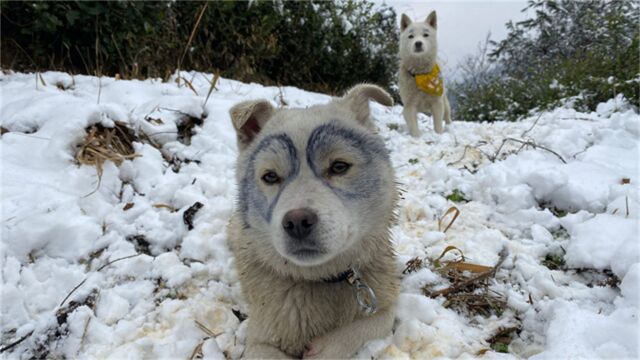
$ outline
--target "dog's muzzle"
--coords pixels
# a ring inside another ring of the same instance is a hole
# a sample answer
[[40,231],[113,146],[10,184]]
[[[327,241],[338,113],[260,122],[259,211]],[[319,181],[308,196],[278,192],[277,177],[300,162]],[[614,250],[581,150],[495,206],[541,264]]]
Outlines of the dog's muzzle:
[[315,257],[325,252],[315,238],[314,231],[318,222],[318,217],[316,213],[310,209],[304,208],[287,211],[282,220],[282,226],[285,232],[288,236],[287,247],[288,252],[296,257],[303,258]]

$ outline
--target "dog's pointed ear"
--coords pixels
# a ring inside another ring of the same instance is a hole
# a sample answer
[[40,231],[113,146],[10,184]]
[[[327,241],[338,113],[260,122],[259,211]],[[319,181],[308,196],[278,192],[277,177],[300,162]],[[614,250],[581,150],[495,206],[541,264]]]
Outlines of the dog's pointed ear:
[[346,93],[342,99],[342,100],[354,113],[358,122],[366,126],[371,126],[370,115],[369,100],[372,100],[386,106],[393,106],[393,98],[384,90],[378,86],[370,84],[361,84],[355,86]]
[[412,22],[412,21],[410,17],[403,13],[401,17],[401,21],[400,28],[401,32],[405,30]]
[[254,100],[238,103],[230,109],[230,114],[233,126],[237,134],[238,146],[241,150],[247,147],[253,140],[273,114],[274,110],[273,106],[266,100]]
[[432,28],[437,29],[437,18],[436,11],[432,11],[428,16],[425,21],[426,23],[432,27]]

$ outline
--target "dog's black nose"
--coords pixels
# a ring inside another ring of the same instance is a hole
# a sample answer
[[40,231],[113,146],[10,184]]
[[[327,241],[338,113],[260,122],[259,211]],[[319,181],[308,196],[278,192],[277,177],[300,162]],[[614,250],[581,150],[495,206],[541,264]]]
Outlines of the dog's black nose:
[[421,41],[417,41],[416,43],[415,41],[415,47],[418,49],[422,48],[422,43]]
[[313,229],[318,220],[317,213],[305,208],[288,211],[283,218],[282,225],[288,235],[295,239],[302,239],[309,235]]

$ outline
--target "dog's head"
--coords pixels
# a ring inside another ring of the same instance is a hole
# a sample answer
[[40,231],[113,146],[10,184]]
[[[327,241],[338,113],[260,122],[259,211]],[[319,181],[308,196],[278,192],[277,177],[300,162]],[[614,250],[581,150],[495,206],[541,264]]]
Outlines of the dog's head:
[[426,19],[422,22],[413,22],[406,14],[402,14],[401,19],[400,52],[401,58],[405,59],[418,58],[437,54],[437,19],[436,12],[432,11]]
[[388,220],[392,215],[395,197],[393,170],[383,140],[374,133],[369,111],[369,99],[390,106],[394,100],[378,86],[364,84],[353,87],[344,97],[336,99],[327,104],[314,106],[306,109],[276,109],[266,100],[248,101],[235,105],[230,112],[237,135],[239,151],[237,174],[239,189],[238,209],[244,228],[252,239],[257,251],[274,252],[297,265],[305,267],[324,264],[352,248],[365,237],[387,230]]

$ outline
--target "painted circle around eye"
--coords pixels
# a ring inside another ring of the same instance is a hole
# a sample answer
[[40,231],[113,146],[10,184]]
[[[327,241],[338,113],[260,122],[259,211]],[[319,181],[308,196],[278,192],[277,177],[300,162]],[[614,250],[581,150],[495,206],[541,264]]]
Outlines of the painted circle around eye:
[[267,171],[261,178],[263,182],[269,185],[273,185],[279,183],[281,179],[280,178],[276,173],[272,171]]
[[329,169],[329,174],[332,175],[341,175],[347,172],[347,171],[351,166],[351,164],[341,161],[337,160],[339,161],[334,161],[331,165]]

